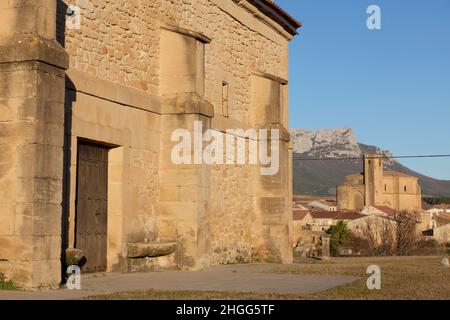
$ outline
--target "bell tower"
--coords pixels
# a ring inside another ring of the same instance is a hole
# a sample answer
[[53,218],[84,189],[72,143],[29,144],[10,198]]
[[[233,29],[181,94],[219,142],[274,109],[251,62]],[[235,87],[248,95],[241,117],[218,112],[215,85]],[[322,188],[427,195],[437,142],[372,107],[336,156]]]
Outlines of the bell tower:
[[364,192],[365,196],[364,198],[365,202],[365,206],[376,205],[380,203],[381,198],[382,194],[383,164],[383,160],[380,156],[374,155],[363,155],[364,169]]

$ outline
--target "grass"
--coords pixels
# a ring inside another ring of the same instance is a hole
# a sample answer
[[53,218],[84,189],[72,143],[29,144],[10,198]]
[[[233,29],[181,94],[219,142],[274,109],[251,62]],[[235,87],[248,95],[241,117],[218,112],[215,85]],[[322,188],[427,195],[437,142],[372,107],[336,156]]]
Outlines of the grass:
[[3,273],[0,273],[0,290],[19,290],[15,286],[11,280],[10,281],[6,281],[4,276]]
[[[368,257],[366,258],[334,258],[327,262],[305,263],[277,267],[270,271],[276,273],[301,274],[340,275],[358,276],[362,278],[353,283],[308,296],[309,299],[368,299],[372,300],[379,299],[439,299],[450,300],[450,268],[441,266],[440,262],[443,257]],[[381,270],[381,290],[368,290],[366,284],[367,278],[366,269],[371,264],[379,266]]]
[[88,300],[163,300],[275,300],[298,299],[302,296],[291,295],[269,294],[260,294],[236,292],[197,291],[162,291],[149,290],[145,291],[141,291],[122,293],[103,295],[92,296],[85,298]]
[[[439,299],[450,300],[450,268],[446,268],[440,265],[441,257],[370,257],[366,258],[333,258],[328,261],[308,260],[300,260],[293,264],[277,266],[267,272],[285,274],[344,275],[362,277],[353,283],[318,293],[309,295],[256,294],[250,293],[228,292],[192,291],[157,291],[153,290],[103,295],[88,297],[88,299],[149,299],[153,300],[162,299],[174,300],[179,299],[185,300],[212,299],[262,300],[269,299],[273,300],[322,299],[409,299]],[[366,284],[367,277],[366,272],[367,267],[373,264],[378,265],[381,270],[381,290],[368,290]]]

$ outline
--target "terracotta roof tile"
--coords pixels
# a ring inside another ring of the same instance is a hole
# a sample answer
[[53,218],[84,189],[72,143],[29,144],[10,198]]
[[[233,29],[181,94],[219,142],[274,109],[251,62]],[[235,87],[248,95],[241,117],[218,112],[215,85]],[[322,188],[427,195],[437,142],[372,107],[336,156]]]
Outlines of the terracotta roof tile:
[[373,207],[385,213],[389,216],[395,216],[396,212],[396,210],[391,208],[387,206],[382,206],[377,205],[373,206]]
[[[297,35],[297,29],[301,27],[302,23],[298,21],[290,15],[284,10],[274,2],[270,0],[248,0],[248,2],[254,6],[260,11],[268,17],[280,25],[285,30],[292,35]],[[238,2],[237,0],[233,1]]]
[[384,171],[383,175],[386,176],[394,176],[411,177],[415,177],[410,175],[409,175],[396,171]]
[[310,213],[314,219],[324,219],[345,220],[352,220],[360,218],[366,216],[357,212],[347,211],[314,211]]
[[440,214],[434,218],[438,226],[445,225],[450,223],[450,214]]
[[305,217],[309,212],[309,210],[293,210],[293,220],[303,220]]

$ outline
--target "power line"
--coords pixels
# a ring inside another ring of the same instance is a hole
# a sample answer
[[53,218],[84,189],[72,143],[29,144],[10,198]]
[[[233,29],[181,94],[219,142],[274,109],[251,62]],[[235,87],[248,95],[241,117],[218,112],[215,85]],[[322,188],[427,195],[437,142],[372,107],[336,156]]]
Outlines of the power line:
[[[418,158],[439,158],[450,157],[450,154],[436,154],[432,155],[414,155],[392,156],[366,156],[369,159],[385,159]],[[365,156],[358,157],[339,157],[329,158],[325,157],[321,158],[307,157],[295,157],[294,155],[293,160],[311,161],[321,161],[342,160],[363,160]]]

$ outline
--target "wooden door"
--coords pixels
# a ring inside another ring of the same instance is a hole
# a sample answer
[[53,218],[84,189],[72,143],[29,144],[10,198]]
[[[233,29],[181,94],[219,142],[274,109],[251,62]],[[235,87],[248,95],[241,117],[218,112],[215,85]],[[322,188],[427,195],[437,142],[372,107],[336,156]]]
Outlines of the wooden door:
[[76,210],[75,233],[75,248],[82,250],[88,262],[81,269],[87,272],[106,271],[107,247],[107,201],[108,157],[108,149],[98,145],[82,142],[78,142],[77,170]]

